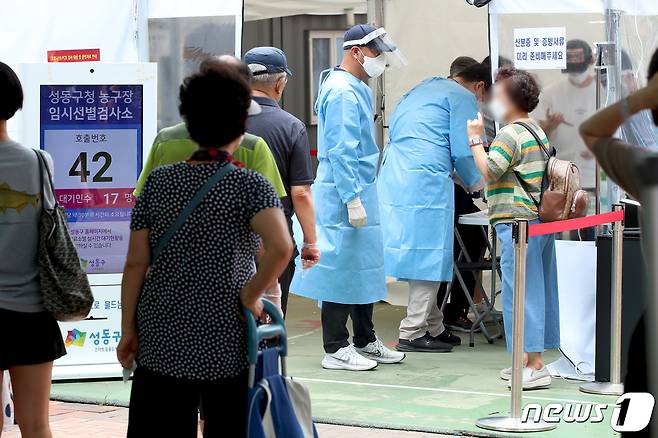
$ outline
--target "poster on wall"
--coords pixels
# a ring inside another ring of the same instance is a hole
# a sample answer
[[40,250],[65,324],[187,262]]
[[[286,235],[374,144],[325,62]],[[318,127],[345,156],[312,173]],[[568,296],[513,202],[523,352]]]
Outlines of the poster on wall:
[[566,27],[545,27],[543,28],[518,28],[514,29],[514,64],[516,68],[527,70],[552,69],[565,69],[567,60],[566,45]]
[[51,155],[56,164],[53,177],[57,202],[65,208],[71,236],[78,250],[84,270],[89,274],[109,274],[122,272],[128,247],[130,216],[135,201],[133,192],[142,164],[143,94],[142,85],[118,84],[102,85],[40,85],[40,141],[42,148]]

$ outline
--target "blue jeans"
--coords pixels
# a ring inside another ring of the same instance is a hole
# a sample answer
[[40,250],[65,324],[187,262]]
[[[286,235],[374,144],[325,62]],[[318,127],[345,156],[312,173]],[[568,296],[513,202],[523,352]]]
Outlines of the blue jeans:
[[[558,349],[560,344],[559,309],[556,255],[554,235],[532,236],[528,241],[526,264],[526,282],[524,344],[524,352],[543,352],[548,349]],[[513,322],[514,272],[514,244],[512,236],[512,224],[498,224],[495,229],[501,242],[501,259],[503,314],[508,352],[512,351]],[[530,222],[531,225],[541,222],[536,220]]]

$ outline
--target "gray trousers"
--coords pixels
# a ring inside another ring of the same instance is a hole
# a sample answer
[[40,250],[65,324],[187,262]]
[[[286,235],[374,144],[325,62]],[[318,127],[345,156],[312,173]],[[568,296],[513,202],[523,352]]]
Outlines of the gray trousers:
[[409,280],[409,297],[406,318],[401,321],[400,326],[400,339],[409,340],[417,339],[422,337],[428,332],[433,336],[439,336],[445,329],[443,322],[443,315],[437,303],[437,295],[441,282],[414,280]]

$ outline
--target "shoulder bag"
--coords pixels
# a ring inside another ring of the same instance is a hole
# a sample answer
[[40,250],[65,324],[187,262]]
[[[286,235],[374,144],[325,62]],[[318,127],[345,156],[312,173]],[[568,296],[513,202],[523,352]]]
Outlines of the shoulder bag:
[[550,151],[546,148],[538,135],[532,127],[522,122],[514,122],[529,131],[548,158],[547,164],[544,172],[539,202],[533,197],[525,182],[517,171],[514,171],[515,176],[528,195],[533,201],[538,210],[540,221],[545,222],[550,222],[583,217],[586,215],[588,207],[588,195],[581,187],[579,169],[575,163],[555,158],[556,152],[554,146]]
[[[41,152],[35,150],[39,162],[40,180],[40,194],[42,206],[39,229],[38,261],[41,290],[43,296],[44,306],[58,321],[77,321],[86,318],[89,313],[94,302],[93,296],[87,275],[81,267],[80,261],[77,250],[70,236],[64,209],[57,201],[50,170]],[[44,173],[46,176],[48,193],[51,193],[55,201],[53,209],[45,205],[45,188]]]

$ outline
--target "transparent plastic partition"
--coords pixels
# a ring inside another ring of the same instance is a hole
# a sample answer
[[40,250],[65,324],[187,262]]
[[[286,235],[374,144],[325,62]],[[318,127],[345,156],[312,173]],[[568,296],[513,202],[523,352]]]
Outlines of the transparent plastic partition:
[[[551,145],[557,149],[559,158],[575,162],[581,170],[581,184],[594,195],[596,184],[596,164],[593,156],[586,147],[578,132],[580,124],[597,110],[596,74],[594,66],[595,50],[595,42],[605,41],[605,16],[601,14],[503,14],[491,17],[498,20],[499,44],[499,64],[514,61],[514,30],[521,28],[565,28],[567,41],[582,40],[581,45],[589,47],[588,52],[583,54],[590,57],[591,63],[581,72],[568,72],[557,69],[531,71],[539,81],[542,91],[538,107],[530,115],[542,125],[547,134]],[[590,205],[594,214],[594,201]]]
[[[498,37],[499,64],[514,63],[514,30],[520,28],[536,28],[565,27],[567,41],[581,40],[589,46],[593,58],[592,63],[584,72],[568,72],[557,69],[549,70],[532,70],[540,82],[542,90],[538,107],[531,115],[545,127],[551,144],[557,148],[559,158],[576,162],[581,170],[581,183],[594,197],[597,174],[596,164],[593,156],[587,149],[578,132],[580,124],[597,111],[597,99],[601,108],[612,104],[646,84],[648,64],[654,51],[658,48],[658,15],[635,15],[620,11],[618,15],[607,13],[535,14],[500,14],[492,16],[492,26],[497,26]],[[646,111],[631,118],[617,135],[630,143],[658,149],[658,129],[654,126],[650,112]],[[600,186],[600,212],[610,211],[612,203],[626,196],[618,187],[609,181],[605,172],[599,170],[598,175]],[[610,56],[601,72],[601,80],[597,82],[597,43],[604,43],[616,38],[622,49],[621,53]],[[597,209],[592,201],[590,214]],[[619,20],[616,33],[614,19]]]
[[184,78],[196,72],[201,62],[208,57],[225,54],[235,54],[236,42],[236,16],[219,16],[215,17],[190,17],[149,19],[149,51],[150,61],[158,63],[158,130],[181,122],[178,110],[178,90]]

